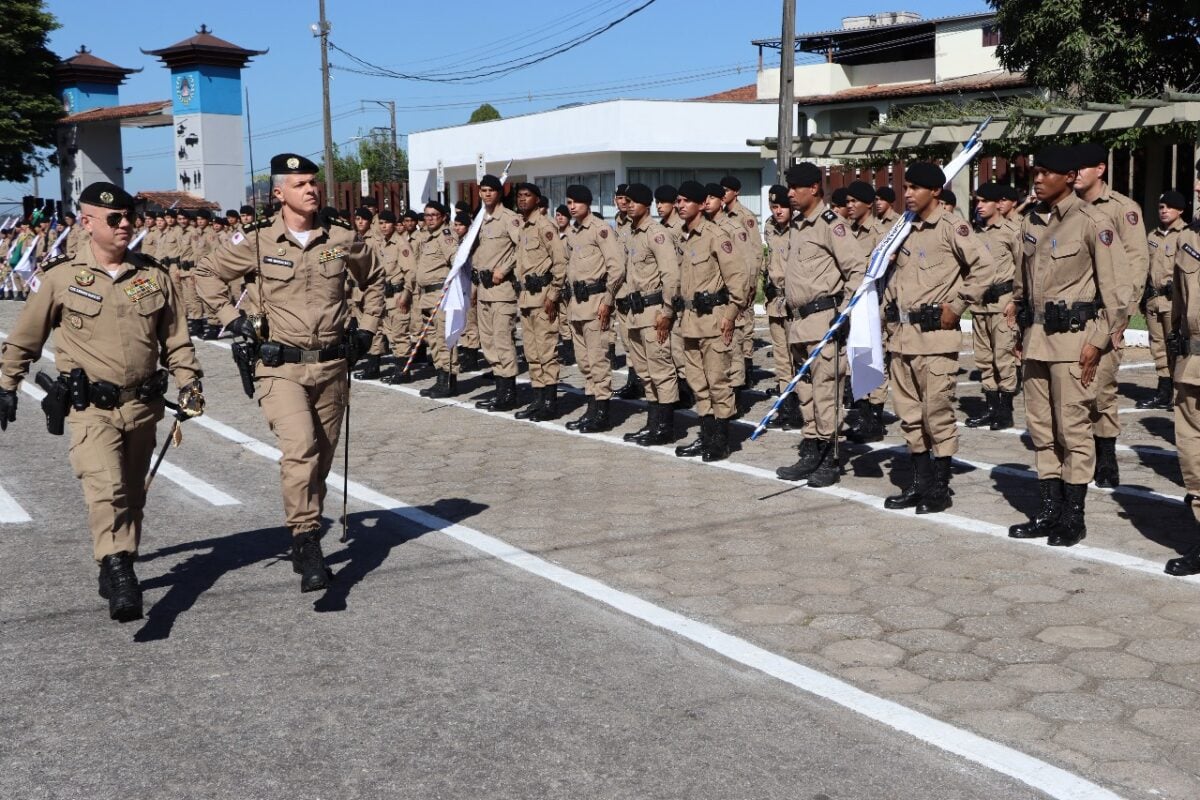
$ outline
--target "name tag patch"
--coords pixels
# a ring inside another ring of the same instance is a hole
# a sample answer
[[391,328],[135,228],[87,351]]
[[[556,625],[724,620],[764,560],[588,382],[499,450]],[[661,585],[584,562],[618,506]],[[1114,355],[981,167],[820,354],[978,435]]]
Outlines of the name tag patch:
[[[290,268],[294,268],[294,261],[268,256],[263,258],[264,263]],[[322,259],[323,261],[328,259]]]
[[75,286],[69,286],[68,291],[85,297],[96,302],[102,302],[102,296],[98,294],[85,290]]
[[144,277],[136,277],[122,288],[126,294],[132,301],[136,302],[148,296],[162,292],[160,288],[152,279]]

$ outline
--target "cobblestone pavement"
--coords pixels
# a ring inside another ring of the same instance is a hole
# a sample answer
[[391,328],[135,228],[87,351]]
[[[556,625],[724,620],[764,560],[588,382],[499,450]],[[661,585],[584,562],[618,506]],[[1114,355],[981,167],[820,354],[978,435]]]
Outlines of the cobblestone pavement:
[[[1185,547],[1192,530],[1185,514],[1169,411],[1135,411],[1133,403],[1151,392],[1155,377],[1144,348],[1125,351],[1122,384],[1121,489],[1088,492],[1088,539],[1071,550],[1007,539],[1006,526],[1026,519],[1037,499],[1020,398],[1014,431],[962,430],[950,511],[925,517],[882,509],[882,499],[906,478],[903,445],[894,422],[882,444],[847,447],[847,470],[840,485],[819,491],[777,480],[773,469],[794,460],[798,435],[774,430],[756,443],[744,439],[769,405],[765,394],[736,427],[739,447],[728,462],[709,464],[674,458],[670,448],[639,448],[620,439],[643,422],[641,402],[613,402],[620,425],[609,434],[582,436],[562,427],[582,403],[577,371],[566,369],[568,412],[558,422],[536,424],[473,409],[491,386],[479,375],[463,376],[461,397],[442,403],[415,396],[428,378],[400,387],[357,381],[353,389],[354,432],[348,471],[355,481],[415,506],[432,508],[447,498],[469,498],[476,509],[469,525],[550,562],[734,636],[912,710],[1015,749],[1128,797],[1200,798],[1194,743],[1200,740],[1200,580],[1162,575],[1162,563]],[[225,343],[198,343],[214,418],[271,444],[257,409],[240,394]],[[959,392],[962,419],[981,404],[969,353],[963,353]],[[760,385],[765,386],[770,347],[756,351]],[[696,419],[679,412],[677,432],[691,436]],[[11,326],[11,306],[4,304],[0,324]],[[21,410],[27,418],[37,411],[27,398]]]

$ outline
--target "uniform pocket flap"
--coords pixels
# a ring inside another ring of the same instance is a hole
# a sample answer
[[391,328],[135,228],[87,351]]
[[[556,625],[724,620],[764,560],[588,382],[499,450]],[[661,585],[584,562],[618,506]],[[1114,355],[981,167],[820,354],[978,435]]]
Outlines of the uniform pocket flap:
[[87,316],[96,316],[101,310],[102,306],[102,302],[99,295],[95,295],[96,299],[79,293],[68,291],[63,304],[68,310]]
[[165,304],[165,297],[160,293],[155,293],[139,300],[135,303],[138,313],[144,316],[147,316],[157,312],[163,308]]

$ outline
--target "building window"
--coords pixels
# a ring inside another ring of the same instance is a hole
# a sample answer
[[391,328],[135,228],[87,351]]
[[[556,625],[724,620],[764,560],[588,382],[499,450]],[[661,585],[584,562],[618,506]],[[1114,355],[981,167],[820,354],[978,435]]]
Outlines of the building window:
[[982,26],[982,47],[994,47],[1001,44],[1001,34],[1000,27],[996,24],[990,24]]

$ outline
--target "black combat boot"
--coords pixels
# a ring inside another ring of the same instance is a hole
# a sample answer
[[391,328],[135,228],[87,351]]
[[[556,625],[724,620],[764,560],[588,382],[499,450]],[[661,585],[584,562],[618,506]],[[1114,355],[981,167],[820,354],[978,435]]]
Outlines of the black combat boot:
[[644,386],[634,367],[631,365],[628,369],[627,381],[623,387],[614,393],[614,397],[627,400],[644,398]]
[[756,382],[754,376],[754,364],[752,358],[744,358],[744,367],[745,381],[742,388],[748,389],[752,388]]
[[133,568],[134,555],[126,551],[105,556],[100,562],[99,585],[99,595],[109,601],[110,618],[120,622],[127,622],[141,619],[143,615],[142,592]]
[[190,336],[199,338],[202,337],[206,323],[205,320],[187,319],[187,325],[188,331]]
[[798,395],[792,392],[785,400],[781,410],[781,414],[786,414],[782,429],[785,430],[799,430],[803,429],[805,422]]
[[681,410],[685,410],[694,406],[696,401],[694,392],[691,386],[683,379],[678,379],[679,399],[675,404],[675,408]]
[[488,410],[492,412],[501,412],[510,411],[517,408],[519,404],[515,377],[496,378],[497,392]]
[[570,430],[579,430],[584,424],[589,423],[596,413],[596,401],[593,396],[588,396],[586,409],[584,413],[579,417],[566,423],[565,427]]
[[887,497],[884,502],[885,509],[903,509],[917,506],[921,503],[924,493],[928,491],[932,481],[932,465],[930,452],[924,452],[911,454],[912,473],[909,484],[900,494]]
[[480,352],[477,349],[459,346],[458,350],[459,366],[463,372],[473,372],[478,369]]
[[1038,483],[1040,505],[1035,517],[1028,522],[1011,526],[1008,533],[1010,538],[1025,539],[1046,537],[1057,526],[1062,513],[1064,500],[1063,491],[1063,482],[1059,479],[1040,479]]
[[848,411],[853,408],[854,401],[851,378],[846,376],[843,383],[842,400],[842,405],[844,410]]
[[610,409],[610,400],[595,400],[595,412],[591,420],[589,420],[580,425],[577,430],[582,433],[594,433],[605,432],[611,430],[612,426],[609,413]]
[[[494,404],[500,395],[502,380],[501,378],[495,377],[493,380],[494,389],[491,395],[480,400],[476,401],[474,405],[476,409],[485,410],[491,410]],[[461,367],[461,356],[460,358],[460,369]]]
[[968,418],[965,422],[967,427],[974,428],[990,426],[997,413],[999,401],[999,391],[985,390],[983,391],[986,407],[982,413],[976,416]]
[[1171,377],[1159,377],[1155,394],[1136,403],[1136,408],[1141,409],[1167,409],[1171,407],[1173,396],[1173,382]]
[[702,455],[705,450],[707,441],[711,437],[712,425],[715,419],[712,415],[707,415],[700,418],[699,430],[697,436],[693,441],[675,448],[675,456],[680,457],[693,457]]
[[648,404],[646,419],[642,427],[636,431],[624,434],[622,438],[626,442],[636,442],[650,431],[656,405],[652,402]]
[[807,482],[808,487],[819,488],[834,485],[840,481],[841,467],[839,460],[835,455],[834,441],[830,440],[817,440],[817,445],[821,450],[821,456],[815,469],[809,474]]
[[449,398],[458,395],[456,376],[447,370],[439,372],[437,381],[434,386],[428,389],[427,397],[435,399]]
[[808,478],[819,464],[823,454],[821,447],[821,440],[804,437],[798,447],[798,461],[791,465],[777,468],[776,475],[783,480],[794,481]]
[[434,384],[420,390],[419,395],[423,397],[429,397],[433,391],[441,385],[443,378],[442,379],[443,371],[441,370],[435,370],[435,380]]
[[320,544],[318,531],[309,531],[293,536],[291,551],[294,571],[301,576],[301,593],[323,590],[327,588],[332,574],[326,565]]
[[664,403],[652,403],[650,407],[647,433],[635,441],[638,444],[644,446],[659,446],[671,444],[675,441],[674,426],[674,413],[672,404]]
[[1096,461],[1093,479],[1096,485],[1101,488],[1116,488],[1120,482],[1119,468],[1116,459],[1115,449],[1116,437],[1094,437],[1096,456]]
[[401,358],[396,360],[392,368],[386,375],[382,377],[381,382],[388,385],[399,385],[412,382],[414,378],[412,371],[404,372],[404,363],[406,359]]
[[354,373],[355,378],[361,380],[374,380],[380,378],[380,372],[381,356],[377,355],[367,355],[364,359],[364,368]]
[[923,493],[915,511],[916,514],[938,513],[946,510],[951,507],[952,503],[949,485],[951,474],[951,456],[932,457],[932,465],[931,478],[928,489]]
[[221,325],[207,324],[206,322],[202,336],[203,339],[209,341],[213,341],[219,338],[221,331]]
[[713,419],[711,425],[711,433],[702,451],[702,462],[712,462],[727,459],[730,453],[729,435],[731,419]]
[[998,404],[994,415],[989,425],[989,430],[996,431],[1008,429],[1013,426],[1013,404],[1015,392],[1000,390],[998,394]]
[[1072,547],[1086,537],[1085,510],[1085,501],[1088,484],[1064,484],[1065,503],[1057,526],[1050,532],[1047,543],[1051,546]]
[[1176,576],[1186,576],[1200,573],[1200,544],[1196,544],[1180,557],[1168,560],[1164,569],[1165,573]]
[[849,429],[846,434],[846,439],[856,443],[865,443],[879,441],[883,439],[886,432],[882,422],[882,404],[874,404],[865,399],[860,401],[860,412],[854,426]]
[[541,389],[543,406],[535,415],[530,418],[535,421],[550,421],[558,418],[559,412],[557,398],[557,385],[552,385]]
[[571,341],[562,341],[559,345],[559,361],[561,366],[569,366],[575,364],[574,349],[573,345]]
[[534,399],[528,406],[514,413],[514,418],[519,419],[538,419],[538,414],[545,406],[546,395],[543,387],[534,387]]

